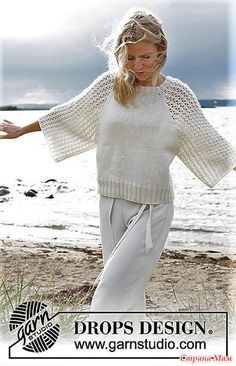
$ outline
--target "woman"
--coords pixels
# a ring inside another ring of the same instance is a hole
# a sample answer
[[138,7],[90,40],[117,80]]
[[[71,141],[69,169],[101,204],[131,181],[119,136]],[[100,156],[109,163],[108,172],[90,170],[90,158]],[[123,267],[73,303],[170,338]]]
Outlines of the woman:
[[104,266],[100,279],[91,304],[91,311],[145,311],[145,289],[162,253],[171,226],[174,210],[174,193],[169,167],[175,156],[179,157],[188,168],[208,187],[212,187],[236,166],[236,153],[232,146],[208,123],[194,94],[188,86],[180,80],[160,73],[167,59],[167,40],[160,23],[149,11],[135,10],[125,16],[119,26],[118,31],[104,42],[103,48],[109,55],[109,70],[101,75],[86,89],[79,95],[68,102],[53,108],[36,122],[21,128],[7,121],[1,124],[0,130],[7,133],[0,138],[15,138],[29,132],[42,130],[48,143],[50,150],[55,161],[60,161],[97,146],[97,170],[98,192],[100,196],[100,225]]

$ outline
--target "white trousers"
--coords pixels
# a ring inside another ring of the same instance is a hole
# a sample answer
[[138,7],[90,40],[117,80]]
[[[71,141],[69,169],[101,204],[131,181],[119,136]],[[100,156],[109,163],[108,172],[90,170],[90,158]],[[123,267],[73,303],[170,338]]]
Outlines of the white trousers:
[[[100,218],[100,227],[104,268],[100,275],[100,279],[92,300],[90,311],[146,311],[145,289],[151,276],[155,269],[165,245],[171,225],[174,212],[174,206],[173,202],[168,202],[152,205],[133,202],[118,198],[113,198],[100,196],[99,206]],[[117,316],[116,319],[124,320],[124,316]],[[139,318],[147,319],[140,315]]]

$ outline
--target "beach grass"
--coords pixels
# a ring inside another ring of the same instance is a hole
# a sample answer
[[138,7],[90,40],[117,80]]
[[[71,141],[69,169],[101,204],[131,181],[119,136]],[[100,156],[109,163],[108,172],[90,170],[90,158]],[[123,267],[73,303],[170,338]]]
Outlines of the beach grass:
[[[48,312],[50,315],[54,315],[58,313],[57,318],[60,325],[64,332],[64,335],[69,334],[70,330],[73,325],[73,320],[82,320],[86,318],[86,314],[78,314],[80,311],[83,312],[87,310],[86,302],[88,297],[91,297],[92,285],[82,297],[80,292],[77,295],[69,291],[63,292],[63,296],[58,296],[55,289],[55,274],[57,271],[56,267],[48,283],[48,287],[46,292],[42,285],[38,285],[37,280],[38,276],[37,272],[32,276],[30,280],[26,278],[23,270],[22,272],[19,268],[15,274],[17,280],[13,283],[6,278],[1,280],[0,285],[0,311],[1,327],[0,331],[1,335],[5,335],[9,334],[8,327],[11,315],[15,308],[22,303],[29,301],[36,301],[46,303]],[[67,316],[63,316],[63,312],[70,312]]]
[[[57,317],[59,323],[64,331],[64,335],[69,334],[72,330],[74,320],[82,320],[86,319],[86,314],[77,314],[80,312],[88,311],[88,297],[90,299],[94,290],[92,285],[86,288],[87,291],[81,297],[81,293],[70,292],[70,289],[65,290],[60,294],[55,288],[57,268],[54,268],[54,271],[48,283],[47,290],[37,283],[38,275],[36,271],[29,280],[18,266],[16,274],[16,281],[13,283],[6,278],[1,280],[0,287],[0,303],[1,325],[1,334],[8,334],[8,324],[13,310],[19,305],[27,301],[38,301],[46,303],[49,314],[53,315],[59,313]],[[188,319],[196,320],[196,315],[190,313],[195,311],[204,312],[212,311],[217,301],[217,295],[214,288],[209,289],[203,282],[202,287],[201,296],[189,295],[188,300],[183,299],[182,295],[176,291],[175,285],[171,281],[171,295],[178,311],[183,312],[183,320],[186,312],[190,312]],[[197,315],[198,321],[210,321],[215,332],[225,324],[225,314],[214,312],[210,314],[200,313]],[[227,312],[229,317],[229,324],[235,323],[236,313],[236,305],[224,290],[224,298],[225,296],[224,307],[220,310]],[[166,307],[166,311],[173,311],[173,308]],[[68,316],[63,316],[63,312],[69,312]]]
[[215,333],[218,331],[222,332],[223,328],[225,331],[226,316],[226,312],[228,318],[229,326],[233,329],[236,323],[236,305],[235,301],[231,298],[229,296],[225,290],[222,290],[222,294],[223,302],[221,299],[220,308],[216,309],[218,301],[218,296],[216,292],[214,287],[209,288],[209,284],[206,288],[205,284],[202,280],[202,289],[200,293],[189,294],[188,300],[182,298],[180,294],[176,292],[175,286],[173,282],[171,282],[172,294],[180,312],[190,312],[190,319],[192,311],[192,319],[197,319],[193,312],[199,311],[197,316],[199,321],[206,321],[211,323],[212,328],[214,328]]
[[[18,251],[16,245],[12,251],[5,247],[2,253],[1,260],[2,266],[0,282],[0,303],[1,333],[9,333],[8,325],[11,314],[16,307],[26,301],[40,301],[46,303],[48,312],[51,316],[58,313],[57,318],[65,329],[73,324],[73,319],[78,319],[78,312],[88,311],[95,288],[94,280],[102,269],[101,251],[90,248],[72,251],[73,257],[69,249],[58,252],[53,248],[47,248],[47,253],[36,248],[25,249],[22,243]],[[206,256],[199,257],[199,253],[173,252],[168,251],[162,257],[147,287],[147,312],[168,312],[168,318],[174,319],[174,312],[179,311],[178,319],[184,321],[186,312],[202,312],[197,315],[189,314],[188,319],[206,321],[210,321],[215,330],[223,328],[225,321],[225,313],[228,312],[229,325],[232,329],[235,325],[236,313],[234,276],[235,272],[235,259],[226,260],[224,256],[214,260]],[[72,312],[65,317],[61,312]],[[153,314],[150,318],[155,318],[157,314]],[[213,312],[208,315],[203,312]],[[85,315],[80,313],[80,319]]]

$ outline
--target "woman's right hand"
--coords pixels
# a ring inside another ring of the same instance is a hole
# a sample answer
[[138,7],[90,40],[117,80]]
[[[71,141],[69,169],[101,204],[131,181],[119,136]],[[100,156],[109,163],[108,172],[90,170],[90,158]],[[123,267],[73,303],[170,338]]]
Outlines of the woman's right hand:
[[13,139],[18,137],[22,135],[21,131],[22,127],[16,125],[10,121],[4,119],[2,123],[0,123],[0,131],[5,132],[5,134],[4,135],[0,134],[0,139]]

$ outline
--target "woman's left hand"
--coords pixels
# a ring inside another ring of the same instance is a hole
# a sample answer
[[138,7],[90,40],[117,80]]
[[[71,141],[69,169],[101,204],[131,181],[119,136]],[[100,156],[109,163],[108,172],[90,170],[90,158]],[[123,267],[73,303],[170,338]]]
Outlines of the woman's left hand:
[[6,120],[3,121],[5,122],[0,123],[0,130],[1,132],[5,132],[5,135],[0,135],[0,139],[6,139],[15,138],[20,136],[20,133],[21,127],[16,125],[10,121]]

